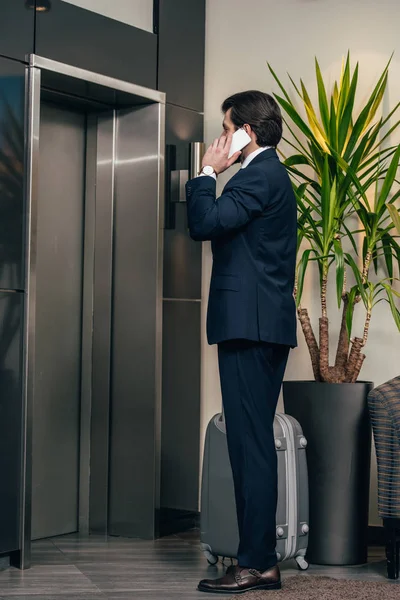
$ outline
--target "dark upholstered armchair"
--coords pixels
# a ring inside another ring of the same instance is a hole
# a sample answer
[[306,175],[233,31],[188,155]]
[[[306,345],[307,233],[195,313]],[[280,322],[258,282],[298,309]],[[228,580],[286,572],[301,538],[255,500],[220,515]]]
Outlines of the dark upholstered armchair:
[[400,555],[400,377],[396,377],[390,381],[376,388],[370,392],[368,398],[376,449],[378,468],[378,498],[379,514],[383,521],[386,537],[386,549],[388,576],[391,580],[399,577]]

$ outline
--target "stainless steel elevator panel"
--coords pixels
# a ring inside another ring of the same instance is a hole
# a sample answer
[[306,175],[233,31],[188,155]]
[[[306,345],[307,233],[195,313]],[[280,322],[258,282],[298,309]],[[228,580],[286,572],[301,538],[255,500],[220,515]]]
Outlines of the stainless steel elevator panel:
[[[92,334],[92,376],[91,380],[92,394],[91,417],[90,489],[89,500],[89,525],[90,531],[106,533],[108,524],[109,449],[110,409],[110,355],[112,331],[111,323],[112,307],[112,271],[114,208],[115,135],[116,119],[115,110],[98,115],[96,128],[95,211],[94,227],[95,249],[93,268],[93,289],[92,293],[93,309]],[[89,203],[87,195],[87,208]],[[92,154],[88,151],[88,157]]]
[[75,531],[86,534],[91,530],[142,537],[156,537],[160,494],[163,221],[164,207],[165,94],[33,55],[27,68],[27,170],[25,183],[26,209],[26,297],[23,325],[23,391],[21,528],[19,556],[14,561],[23,568],[29,568],[31,539]]
[[44,104],[41,107],[37,240],[37,264],[35,390],[33,421],[33,458],[32,539],[41,538],[77,531],[78,522],[80,407],[82,291],[85,154],[85,115]]
[[157,534],[156,516],[159,503],[160,386],[161,352],[161,285],[162,205],[159,200],[159,156],[160,148],[159,131],[160,107],[154,104],[127,111],[119,111],[116,141],[113,282],[113,332],[111,354],[112,375],[111,396],[110,481],[109,533],[152,538]]

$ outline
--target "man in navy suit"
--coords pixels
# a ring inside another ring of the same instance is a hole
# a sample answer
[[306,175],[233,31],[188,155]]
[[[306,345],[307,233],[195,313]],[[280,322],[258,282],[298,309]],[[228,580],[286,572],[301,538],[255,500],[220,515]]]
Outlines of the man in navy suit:
[[[186,185],[189,230],[193,240],[212,242],[213,262],[207,321],[207,335],[210,344],[218,344],[219,370],[226,423],[229,454],[233,474],[240,541],[237,566],[229,567],[224,578],[200,581],[199,589],[206,592],[235,594],[258,589],[280,589],[281,583],[276,550],[277,462],[273,430],[274,416],[290,348],[296,346],[296,312],[293,294],[294,288],[297,234],[297,215],[296,202],[289,177],[276,152],[276,148],[282,137],[282,119],[279,107],[272,97],[259,91],[249,91],[233,95],[222,104],[224,132],[208,149],[204,156],[202,172]],[[233,133],[242,127],[252,139],[245,148],[228,159]],[[241,168],[228,182],[220,197],[216,198],[216,178],[240,159]]]

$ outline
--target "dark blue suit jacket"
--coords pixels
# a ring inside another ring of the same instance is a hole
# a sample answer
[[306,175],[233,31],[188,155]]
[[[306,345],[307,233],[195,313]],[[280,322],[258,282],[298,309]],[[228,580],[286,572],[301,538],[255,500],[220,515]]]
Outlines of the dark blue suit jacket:
[[296,346],[296,312],[293,294],[295,274],[297,234],[297,207],[289,176],[274,149],[267,149],[256,156],[245,169],[239,170],[226,185],[220,197],[216,200],[216,183],[213,177],[202,176],[191,180],[186,185],[188,220],[191,237],[197,241],[212,240],[213,265],[208,308],[207,327],[208,342],[213,344],[233,339],[244,339]]

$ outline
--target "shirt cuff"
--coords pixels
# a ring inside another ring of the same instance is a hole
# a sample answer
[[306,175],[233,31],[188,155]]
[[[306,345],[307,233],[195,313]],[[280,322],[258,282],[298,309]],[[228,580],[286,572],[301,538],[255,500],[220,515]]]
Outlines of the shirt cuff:
[[207,175],[204,173],[199,173],[201,174],[197,176],[200,177],[204,177],[202,176],[212,177],[216,182],[217,178],[215,173],[210,174],[212,175]]

